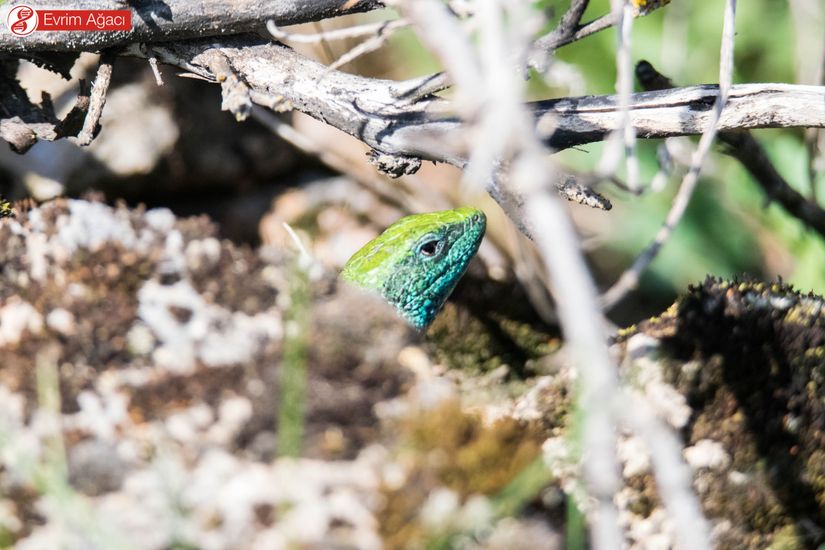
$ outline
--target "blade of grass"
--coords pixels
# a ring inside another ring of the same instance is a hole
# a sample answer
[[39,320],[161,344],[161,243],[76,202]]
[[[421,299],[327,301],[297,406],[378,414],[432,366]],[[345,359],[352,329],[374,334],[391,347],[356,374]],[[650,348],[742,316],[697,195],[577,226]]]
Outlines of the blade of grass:
[[308,350],[309,342],[310,299],[310,284],[308,271],[297,258],[290,267],[290,306],[286,315],[280,383],[280,396],[278,414],[278,455],[289,457],[297,457],[301,454],[304,434],[305,420]]

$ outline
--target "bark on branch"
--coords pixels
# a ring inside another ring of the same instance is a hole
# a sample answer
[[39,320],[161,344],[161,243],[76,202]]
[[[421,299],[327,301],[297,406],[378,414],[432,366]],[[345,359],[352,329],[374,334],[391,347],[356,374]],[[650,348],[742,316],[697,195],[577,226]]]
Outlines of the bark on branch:
[[39,140],[51,141],[77,135],[81,130],[90,106],[90,91],[88,85],[81,79],[80,88],[74,107],[61,119],[57,118],[51,98],[46,92],[42,93],[40,105],[31,102],[26,91],[15,78],[16,62],[9,62],[0,55],[0,140],[6,141],[14,152],[24,153]]
[[[371,79],[336,71],[328,71],[323,65],[302,56],[287,47],[250,36],[238,36],[214,40],[199,40],[155,45],[154,50],[161,61],[181,68],[208,80],[226,83],[228,66],[248,90],[250,101],[268,107],[281,109],[287,104],[356,137],[377,151],[400,157],[413,157],[463,166],[466,160],[466,137],[463,124],[453,113],[448,101],[428,95],[411,103],[407,98],[419,83]],[[719,130],[782,127],[825,127],[825,87],[778,84],[745,84],[732,87],[727,105],[719,123]],[[630,104],[630,120],[640,138],[659,138],[700,134],[706,129],[719,89],[714,84],[632,94]],[[586,96],[534,102],[530,106],[536,116],[536,128],[547,144],[554,149],[563,149],[601,140],[622,123],[618,99],[614,96]],[[131,54],[142,56],[138,48],[132,48]]]
[[24,37],[13,36],[4,25],[0,33],[0,52],[17,53],[40,51],[97,51],[111,47],[133,44],[242,33],[262,29],[266,20],[272,20],[279,26],[310,22],[350,13],[369,11],[383,7],[382,2],[375,0],[283,0],[268,2],[253,0],[237,0],[230,2],[211,0],[196,2],[189,0],[71,0],[71,2],[55,3],[54,7],[65,9],[131,9],[133,29],[128,32],[87,32],[83,31],[47,32],[36,32]]

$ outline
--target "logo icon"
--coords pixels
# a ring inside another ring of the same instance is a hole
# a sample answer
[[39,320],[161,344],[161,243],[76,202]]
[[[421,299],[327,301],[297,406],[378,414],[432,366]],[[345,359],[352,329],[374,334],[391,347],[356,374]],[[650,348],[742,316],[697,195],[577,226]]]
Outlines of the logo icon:
[[30,34],[36,29],[38,20],[37,12],[29,6],[24,4],[20,4],[10,8],[7,13],[6,18],[6,25],[14,35],[21,36],[26,36]]

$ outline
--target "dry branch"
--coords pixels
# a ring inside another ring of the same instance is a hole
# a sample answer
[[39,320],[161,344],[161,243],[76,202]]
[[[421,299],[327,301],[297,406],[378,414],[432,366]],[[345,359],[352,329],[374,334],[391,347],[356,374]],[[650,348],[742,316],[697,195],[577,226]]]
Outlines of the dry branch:
[[90,106],[81,131],[78,135],[77,144],[83,146],[88,146],[100,130],[100,120],[105,102],[108,89],[111,81],[114,59],[113,52],[107,51],[102,55],[95,80],[93,85],[92,92],[90,99]]
[[[356,137],[371,147],[385,154],[419,158],[462,166],[466,161],[466,148],[462,133],[463,125],[453,112],[449,101],[427,95],[413,104],[400,95],[411,88],[410,83],[366,78],[336,71],[327,71],[325,66],[302,56],[287,47],[250,36],[237,36],[214,41],[199,40],[156,45],[154,49],[160,61],[173,65],[212,81],[217,79],[209,67],[224,59],[248,86],[252,102],[265,106],[280,105],[286,100],[297,109]],[[825,87],[778,84],[743,84],[732,87],[726,108],[719,122],[719,130],[780,127],[825,127]],[[700,134],[707,128],[718,93],[715,84],[633,94],[630,99],[630,120],[640,138],[659,138]],[[533,102],[530,107],[535,116],[537,130],[547,145],[554,149],[563,149],[600,140],[621,125],[621,113],[616,96],[585,96]],[[138,48],[131,48],[132,55],[143,56]]]
[[664,222],[652,241],[637,257],[632,264],[604,294],[602,299],[605,309],[610,309],[629,292],[637,287],[643,272],[648,268],[671,235],[682,218],[699,181],[699,176],[712,145],[719,131],[719,122],[726,109],[732,81],[735,26],[736,0],[726,0],[721,52],[720,57],[720,72],[719,77],[720,85],[718,97],[713,106],[711,123],[701,137],[697,147],[693,154],[689,168],[682,181]]
[[35,104],[30,101],[26,92],[16,79],[16,60],[4,60],[0,55],[0,139],[7,141],[14,152],[24,153],[39,140],[51,141],[76,135],[80,132],[90,104],[90,90],[86,83],[81,79],[76,104],[62,120],[57,118],[49,95],[44,92],[40,104]]
[[4,29],[0,34],[0,52],[20,53],[38,51],[96,51],[115,46],[123,46],[138,43],[178,40],[197,37],[218,36],[261,30],[266,20],[272,20],[279,26],[310,22],[351,13],[368,11],[383,7],[381,2],[374,0],[347,1],[343,0],[279,0],[271,3],[252,0],[238,0],[231,2],[212,0],[197,2],[185,0],[72,0],[60,3],[60,9],[131,9],[133,29],[128,32],[86,32],[82,31],[36,32],[24,38],[16,37]]
[[[773,164],[764,148],[750,133],[744,130],[721,132],[718,137],[719,141],[725,145],[723,151],[738,160],[748,171],[770,200],[774,200],[784,207],[787,212],[794,216],[825,237],[825,211],[813,200],[808,200],[788,183]],[[675,87],[670,79],[660,73],[647,61],[640,61],[636,69],[637,75],[642,86],[648,90],[659,90]]]
[[807,199],[790,185],[779,172],[771,161],[766,151],[752,135],[746,132],[726,132],[719,136],[720,141],[727,145],[725,152],[739,161],[748,171],[764,192],[768,199],[776,201],[789,213],[825,237],[825,210],[815,202]]
[[[409,94],[423,83],[419,80],[401,82],[366,78],[328,69],[282,45],[251,35],[154,44],[150,50],[160,60],[211,81],[226,84],[229,77],[242,83],[252,103],[279,110],[291,106],[354,136],[385,156],[445,162],[462,167],[467,163],[467,138],[463,126],[449,101],[429,95]],[[778,84],[746,84],[732,87],[727,107],[719,122],[719,130],[768,127],[825,127],[825,87]],[[640,138],[659,138],[702,133],[707,127],[718,92],[717,86],[706,85],[632,94],[629,103],[629,119]],[[534,102],[529,106],[535,117],[536,129],[546,145],[554,149],[562,149],[600,140],[621,125],[621,110],[616,96],[586,96]],[[6,102],[7,111],[2,114],[5,138],[11,136],[10,127],[18,128],[17,110]],[[27,132],[29,146],[37,139],[53,139],[71,134],[49,131],[51,127]],[[127,50],[129,54],[146,58],[146,49],[136,44]]]

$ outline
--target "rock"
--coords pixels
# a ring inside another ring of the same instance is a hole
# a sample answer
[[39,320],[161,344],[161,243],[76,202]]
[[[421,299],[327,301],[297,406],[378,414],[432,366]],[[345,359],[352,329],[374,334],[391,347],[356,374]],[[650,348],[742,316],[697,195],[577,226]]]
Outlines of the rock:
[[[530,362],[557,349],[557,340],[511,311],[519,305],[494,299],[500,289],[480,285],[473,300],[460,292],[441,322],[422,340],[379,298],[337,282],[334,274],[290,254],[285,245],[254,250],[218,239],[207,218],[179,219],[167,210],[112,208],[96,202],[58,200],[0,219],[0,435],[0,536],[18,548],[141,547],[256,548],[305,547],[405,548],[439,544],[475,548],[558,548],[571,499],[587,516],[589,500],[582,493],[580,457],[569,443],[576,372],[565,352]],[[621,361],[622,380],[683,443],[683,456],[718,548],[807,547],[822,542],[825,519],[825,407],[820,394],[825,375],[825,304],[819,296],[798,294],[785,285],[707,280],[661,315],[619,332],[612,351]],[[622,433],[618,449],[624,484],[616,498],[628,548],[670,548],[678,526],[660,500],[650,448],[639,433]],[[323,221],[331,227],[357,227],[336,210]],[[305,205],[282,203],[273,216],[307,212]],[[456,327],[480,325],[497,338],[486,338]],[[486,313],[481,304],[492,297],[502,308]],[[492,341],[511,345],[482,357]],[[439,336],[453,348],[438,349]]]
[[[663,314],[620,333],[617,344],[625,351],[631,373],[653,372],[658,393],[679,396],[657,414],[679,427],[685,443],[684,456],[693,469],[694,484],[706,515],[713,524],[716,548],[815,547],[825,541],[825,451],[825,402],[821,399],[825,376],[825,302],[820,296],[798,293],[786,284],[745,281],[726,281],[711,278],[692,288]],[[636,521],[645,521],[662,512],[651,475],[632,479],[638,505]],[[688,415],[667,413],[688,406]]]
[[118,454],[117,449],[112,442],[103,441],[95,439],[86,439],[70,447],[68,457],[69,483],[79,491],[87,495],[94,496],[118,490],[121,486],[126,472],[126,465]]
[[[0,418],[5,441],[0,449],[2,504],[14,510],[11,537],[24,548],[61,540],[69,547],[88,548],[97,535],[125,538],[139,548],[166,548],[184,541],[201,548],[279,544],[353,544],[362,548],[381,547],[367,494],[377,489],[376,474],[385,454],[367,450],[382,436],[373,406],[399,396],[413,378],[398,362],[399,354],[419,338],[381,299],[337,282],[334,274],[308,275],[287,252],[274,249],[253,250],[216,239],[214,226],[204,218],[178,219],[167,210],[113,208],[93,201],[57,200],[0,221],[0,350],[2,354]],[[306,369],[302,459],[277,459],[282,378],[287,363]],[[83,522],[76,506],[94,514],[101,533]],[[43,396],[56,396],[53,412]],[[65,447],[66,465],[59,459]],[[90,497],[82,502],[76,491]]]

